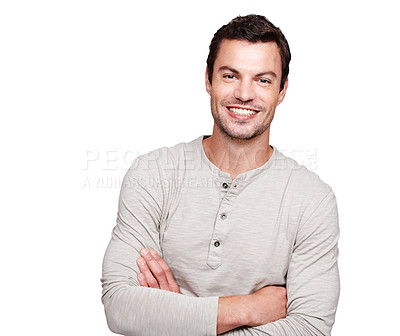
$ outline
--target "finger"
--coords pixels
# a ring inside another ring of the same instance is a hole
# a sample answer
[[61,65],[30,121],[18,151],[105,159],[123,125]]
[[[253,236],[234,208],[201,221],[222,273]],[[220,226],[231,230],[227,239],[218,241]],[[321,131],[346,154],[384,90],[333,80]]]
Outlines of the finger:
[[[142,256],[145,260],[149,269],[154,277],[158,283],[159,287],[160,288],[164,290],[170,291],[169,284],[166,277],[164,270],[160,265],[153,257],[150,252],[146,249],[142,249],[140,252]],[[146,276],[146,280],[147,278],[147,274]]]
[[140,271],[144,276],[148,287],[155,288],[159,289],[160,288],[158,283],[156,279],[154,277],[152,273],[147,264],[146,260],[143,258],[138,258],[137,263],[138,266]]
[[140,285],[144,287],[149,287],[149,285],[147,283],[145,275],[143,273],[139,273],[137,277],[138,280]]
[[150,252],[155,260],[156,260],[163,270],[164,270],[165,276],[169,285],[170,291],[178,293],[180,293],[180,289],[174,278],[172,273],[168,265],[154,249],[153,248]]

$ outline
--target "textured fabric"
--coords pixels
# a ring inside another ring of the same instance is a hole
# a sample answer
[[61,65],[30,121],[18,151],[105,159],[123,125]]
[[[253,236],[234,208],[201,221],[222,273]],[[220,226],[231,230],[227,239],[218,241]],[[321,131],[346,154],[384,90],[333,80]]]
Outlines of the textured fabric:
[[[115,332],[128,335],[216,335],[218,297],[251,293],[267,285],[283,285],[287,287],[288,313],[285,319],[254,328],[244,327],[230,331],[226,335],[329,335],[334,321],[339,293],[339,278],[337,265],[339,228],[335,196],[330,187],[319,179],[317,175],[282,154],[275,148],[270,160],[261,167],[239,175],[232,182],[229,174],[222,172],[207,159],[202,144],[203,136],[191,142],[157,150],[136,159],[126,175],[121,190],[117,223],[105,255],[103,267],[103,301],[109,326]],[[140,287],[137,279],[138,269],[136,262],[142,247],[155,248],[169,265],[183,295],[156,289]]]

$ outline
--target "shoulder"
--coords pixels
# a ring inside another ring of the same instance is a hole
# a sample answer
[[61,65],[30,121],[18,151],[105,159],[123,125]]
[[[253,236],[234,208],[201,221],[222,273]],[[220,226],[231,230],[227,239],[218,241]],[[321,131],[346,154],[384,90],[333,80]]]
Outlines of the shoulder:
[[314,224],[310,221],[311,217],[316,219],[315,224],[330,230],[338,230],[337,220],[338,216],[337,211],[336,197],[331,187],[314,172],[308,169],[294,160],[278,152],[278,166],[288,175],[285,193],[285,203],[292,209],[294,213],[298,214],[298,223],[302,229],[308,229]]
[[162,147],[151,151],[145,154],[138,156],[133,162],[129,170],[128,174],[162,175],[163,176],[168,175],[180,168],[182,162],[186,162],[188,156],[194,156],[199,138],[198,138],[190,142],[182,142],[171,147]]
[[290,175],[290,183],[295,187],[301,190],[309,190],[312,192],[325,194],[327,191],[331,190],[330,186],[324,181],[314,172],[310,170],[305,166],[300,164],[295,160],[285,155],[277,150],[276,159],[275,158],[274,168],[280,170],[284,171]]
[[310,170],[293,159],[284,155],[281,152],[277,151],[275,163],[276,169],[283,171],[287,177],[287,195],[297,202],[305,206],[312,208],[316,206],[329,195],[335,196],[331,187],[314,172]]

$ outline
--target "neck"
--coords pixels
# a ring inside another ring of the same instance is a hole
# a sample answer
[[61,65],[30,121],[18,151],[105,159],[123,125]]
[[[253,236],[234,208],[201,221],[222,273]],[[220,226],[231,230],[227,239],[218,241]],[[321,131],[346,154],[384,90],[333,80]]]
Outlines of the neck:
[[213,135],[210,137],[203,140],[203,145],[206,155],[210,161],[222,171],[230,174],[232,181],[240,174],[257,168],[265,164],[273,154],[273,149],[269,144],[269,128],[262,134],[250,140],[241,140],[232,138],[225,134],[221,134],[214,128]]

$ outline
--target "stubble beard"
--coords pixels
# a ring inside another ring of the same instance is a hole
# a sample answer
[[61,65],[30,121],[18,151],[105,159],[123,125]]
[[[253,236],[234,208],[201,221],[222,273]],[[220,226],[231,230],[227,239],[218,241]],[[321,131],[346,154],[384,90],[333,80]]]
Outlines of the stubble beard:
[[[249,108],[251,106],[261,111],[257,113],[268,113],[268,114],[264,120],[259,121],[249,129],[243,125],[250,123],[247,121],[235,121],[229,120],[229,116],[227,116],[225,111],[226,107],[225,106],[233,105],[236,103],[228,102],[222,102],[220,106],[213,103],[211,98],[211,110],[213,118],[217,126],[222,132],[225,135],[229,138],[241,141],[248,141],[253,139],[259,136],[265,132],[269,128],[272,121],[274,115],[274,111],[270,112],[267,112],[265,108],[263,107],[248,105]],[[241,105],[246,106],[242,102]]]

